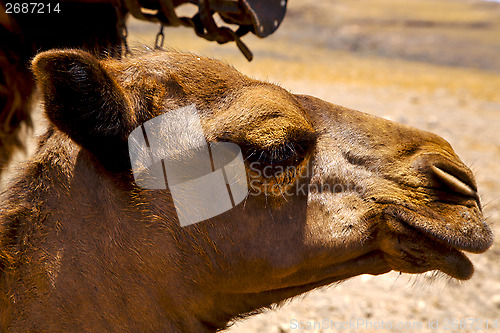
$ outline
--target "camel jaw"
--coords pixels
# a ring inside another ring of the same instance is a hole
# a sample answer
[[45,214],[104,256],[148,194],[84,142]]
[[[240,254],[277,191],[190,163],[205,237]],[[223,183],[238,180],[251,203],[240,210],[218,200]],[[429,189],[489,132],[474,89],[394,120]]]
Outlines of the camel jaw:
[[360,256],[323,268],[320,272],[316,270],[305,270],[297,272],[291,276],[284,278],[281,282],[282,287],[277,286],[266,290],[234,294],[236,299],[242,297],[247,302],[257,301],[250,307],[255,308],[261,308],[270,306],[275,303],[279,303],[285,300],[310,291],[317,288],[341,282],[353,277],[364,274],[379,275],[387,273],[392,270],[383,252],[379,250],[374,250]]

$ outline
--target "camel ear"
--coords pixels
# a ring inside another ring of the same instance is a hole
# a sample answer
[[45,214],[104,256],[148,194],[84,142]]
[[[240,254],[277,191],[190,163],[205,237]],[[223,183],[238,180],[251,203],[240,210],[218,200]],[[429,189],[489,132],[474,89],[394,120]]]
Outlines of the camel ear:
[[123,91],[99,60],[87,52],[76,50],[51,50],[37,55],[32,62],[32,68],[41,91],[47,117],[60,130],[66,134],[74,141],[89,151],[110,171],[121,171],[125,168],[130,169],[130,164],[128,156],[127,139],[130,132],[130,120],[129,109]]

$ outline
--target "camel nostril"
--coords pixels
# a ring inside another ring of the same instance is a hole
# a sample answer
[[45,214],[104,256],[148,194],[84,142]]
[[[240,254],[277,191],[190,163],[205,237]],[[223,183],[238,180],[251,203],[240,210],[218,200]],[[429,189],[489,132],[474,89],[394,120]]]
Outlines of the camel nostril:
[[477,200],[479,199],[476,186],[471,178],[465,174],[461,172],[457,172],[449,171],[435,165],[431,165],[431,169],[438,180],[444,185],[456,193],[467,197],[471,197]]

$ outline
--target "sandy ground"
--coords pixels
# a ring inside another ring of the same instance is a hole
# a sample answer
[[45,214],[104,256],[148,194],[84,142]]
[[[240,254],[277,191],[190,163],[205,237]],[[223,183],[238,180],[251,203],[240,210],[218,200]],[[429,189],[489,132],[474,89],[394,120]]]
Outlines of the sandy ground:
[[[225,60],[248,75],[277,83],[294,92],[314,95],[329,101],[437,133],[449,141],[459,155],[476,173],[485,213],[497,236],[494,246],[485,254],[469,256],[477,268],[472,280],[463,283],[432,274],[414,275],[391,273],[376,277],[367,275],[357,277],[338,285],[322,288],[295,299],[279,309],[255,316],[235,324],[228,332],[296,332],[500,332],[500,132],[500,4],[481,1],[439,0],[336,0],[297,0],[289,2],[289,12],[278,32],[266,39],[244,38],[255,54],[255,60],[248,64],[233,45],[221,46],[200,40],[189,29],[166,29],[167,44],[171,47]],[[157,26],[131,20],[129,43],[153,45]]]

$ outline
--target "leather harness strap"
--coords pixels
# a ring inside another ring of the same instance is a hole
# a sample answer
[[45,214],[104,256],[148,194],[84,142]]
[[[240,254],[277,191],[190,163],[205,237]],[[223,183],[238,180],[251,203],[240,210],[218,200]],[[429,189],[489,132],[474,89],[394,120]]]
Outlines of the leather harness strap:
[[[127,50],[126,43],[126,35],[125,16],[126,10],[136,18],[145,21],[159,23],[165,26],[184,26],[193,28],[197,35],[211,41],[216,41],[221,44],[234,41],[248,60],[252,60],[252,53],[240,38],[250,31],[262,39],[275,31],[283,19],[286,10],[287,0],[60,0],[60,2],[100,3],[113,4],[117,10],[119,22],[119,32],[122,36],[122,42]],[[6,13],[5,0],[0,0],[0,25],[9,31],[14,32],[16,25],[13,16]],[[186,3],[198,5],[198,13],[191,18],[177,16],[174,8]],[[218,26],[213,16],[217,12],[224,22],[240,26],[236,31],[227,26]],[[157,45],[159,40],[161,36],[157,36]]]

